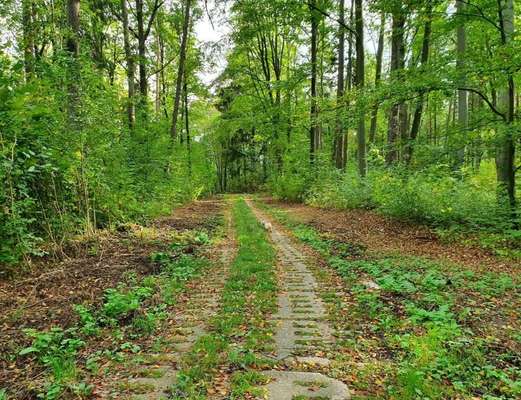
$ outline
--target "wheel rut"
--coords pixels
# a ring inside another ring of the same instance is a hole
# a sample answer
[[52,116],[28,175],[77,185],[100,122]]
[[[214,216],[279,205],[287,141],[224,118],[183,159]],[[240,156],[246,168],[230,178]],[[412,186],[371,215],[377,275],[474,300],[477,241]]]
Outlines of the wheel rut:
[[314,399],[345,400],[350,398],[349,390],[345,384],[320,372],[328,368],[331,361],[321,355],[334,344],[332,330],[326,319],[326,308],[318,293],[318,284],[312,273],[306,264],[306,260],[302,253],[293,245],[288,235],[277,229],[269,218],[249,201],[247,203],[268,232],[278,254],[279,280],[278,312],[271,317],[276,328],[274,337],[275,343],[275,357],[286,370],[275,370],[264,372],[271,381],[265,386],[268,400],[277,400]]

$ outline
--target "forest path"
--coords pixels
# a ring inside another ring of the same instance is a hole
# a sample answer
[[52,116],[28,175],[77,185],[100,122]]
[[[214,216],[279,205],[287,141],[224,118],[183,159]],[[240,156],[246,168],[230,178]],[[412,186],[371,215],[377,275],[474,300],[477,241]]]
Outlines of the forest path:
[[248,200],[247,203],[255,215],[269,233],[278,254],[279,280],[278,312],[271,317],[276,327],[275,338],[276,357],[286,370],[275,370],[264,372],[272,380],[265,386],[269,399],[277,400],[310,399],[320,399],[343,400],[350,398],[349,390],[345,384],[324,374],[330,364],[330,360],[322,356],[334,341],[331,328],[327,322],[325,305],[318,295],[318,283],[311,272],[301,251],[293,245],[288,235],[276,228],[273,221]]

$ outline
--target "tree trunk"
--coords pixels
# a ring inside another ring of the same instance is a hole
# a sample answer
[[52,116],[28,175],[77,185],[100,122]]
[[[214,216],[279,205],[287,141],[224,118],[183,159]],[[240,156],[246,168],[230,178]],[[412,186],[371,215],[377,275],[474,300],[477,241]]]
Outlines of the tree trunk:
[[22,0],[22,15],[23,37],[24,66],[27,81],[30,80],[34,72],[34,62],[35,58],[34,49],[34,40],[33,17],[32,18],[33,10],[33,0]]
[[318,34],[318,29],[319,21],[316,9],[316,0],[310,0],[311,28],[311,89],[310,123],[311,121],[310,130],[310,160],[311,164],[314,164],[318,142],[319,129],[318,124],[317,86],[317,56]]
[[[378,43],[376,56],[375,79],[375,88],[377,88],[380,82],[381,78],[382,67],[384,46],[385,40],[385,27],[386,15],[382,11]],[[370,143],[374,143],[376,138],[376,134],[378,115],[379,104],[377,100],[373,107],[371,119],[369,138]]]
[[340,0],[339,5],[339,17],[338,40],[338,62],[337,85],[337,105],[336,126],[334,146],[334,159],[336,168],[341,169],[345,168],[345,162],[343,158],[343,145],[344,127],[343,120],[344,98],[343,100],[345,84],[344,80],[345,68],[344,62],[345,56],[345,30],[343,25],[345,24],[345,0]]
[[[393,80],[399,79],[399,75],[404,66],[404,38],[405,16],[402,10],[393,12],[392,21],[391,59],[391,76]],[[402,128],[403,110],[405,106],[403,100],[397,100],[391,107],[389,119],[388,134],[387,143],[388,141],[388,148],[386,156],[386,161],[388,165],[394,164],[399,158],[398,140]]]
[[173,140],[176,140],[177,136],[177,125],[179,110],[182,86],[185,68],[187,50],[190,19],[190,12],[191,0],[185,0],[184,18],[183,25],[181,43],[179,61],[178,72],[176,80],[176,88],[173,109],[171,132]]
[[189,176],[192,177],[192,164],[191,143],[191,139],[189,125],[189,113],[188,92],[188,88],[186,72],[185,70],[184,85],[183,84],[184,99],[184,103],[185,111],[184,109],[185,121],[185,130],[186,138],[187,154],[188,168]]
[[[457,69],[459,74],[461,74],[459,78],[459,83],[461,87],[465,86],[466,79],[464,70],[466,46],[466,29],[464,23],[460,23],[457,28]],[[468,95],[466,90],[458,90],[458,125],[460,130],[466,133],[468,126]],[[458,146],[456,153],[456,158],[454,168],[458,171],[464,163],[464,158],[465,148],[458,148],[462,145],[458,142],[457,142]],[[456,8],[458,14],[465,14],[465,3],[460,0],[456,0]]]
[[77,58],[79,55],[79,46],[80,16],[80,0],[68,0],[67,7],[67,11],[68,23],[70,30],[67,36],[66,45],[67,50],[73,58]]
[[[365,66],[364,43],[363,5],[361,0],[355,0],[355,18],[356,40],[356,67],[355,82],[357,90],[362,91],[365,83]],[[358,155],[358,169],[361,177],[365,177],[367,168],[366,157],[366,143],[365,120],[365,116],[362,112],[359,117],[357,133]]]
[[124,46],[127,69],[127,84],[128,88],[127,111],[127,116],[129,128],[133,130],[135,123],[135,61],[131,46],[130,37],[128,15],[127,0],[121,0],[121,11],[123,28]]
[[148,88],[146,60],[146,37],[144,23],[143,0],[136,0],[136,18],[138,30],[137,36],[138,42],[139,75],[140,104],[146,104],[148,92]]
[[[421,123],[424,104],[424,93],[421,92],[416,106],[409,138],[406,144],[404,157],[407,164],[411,162],[414,147],[414,143],[418,135]],[[424,32],[422,44],[421,61],[421,67],[424,67],[428,63],[430,48],[430,43],[432,28],[432,4],[428,1],[426,4],[426,18],[424,28]]]
[[[514,79],[511,73],[508,73],[507,86],[500,91],[498,98],[498,102],[501,110],[505,116],[505,125],[499,133],[496,155],[496,165],[499,197],[502,203],[506,203],[513,217],[516,217],[515,176],[515,144],[513,136],[513,124],[515,116],[515,90]],[[501,37],[503,45],[509,45],[514,36],[514,7],[513,0],[498,0],[499,21],[501,29]]]
[[[353,32],[354,31],[350,30],[348,36],[348,60],[346,76],[346,90],[351,93],[353,82]],[[344,166],[345,167],[347,163],[348,155],[348,131],[347,129],[342,138],[342,154]],[[349,17],[350,25],[353,26],[355,25],[354,6],[354,0],[351,0],[350,14]],[[346,104],[346,108],[350,105]]]
[[68,71],[68,111],[69,123],[74,130],[77,130],[78,126],[79,88],[78,83],[80,78],[79,53],[80,12],[80,0],[68,0],[67,5],[67,18],[69,29],[66,38],[66,48],[70,57],[70,61]]
[[161,72],[163,68],[163,53],[161,37],[160,38],[161,32],[158,22],[156,25],[156,68],[158,72],[155,75],[155,112],[157,117],[159,117],[161,113],[162,93],[161,94],[162,88],[161,79],[162,75]]

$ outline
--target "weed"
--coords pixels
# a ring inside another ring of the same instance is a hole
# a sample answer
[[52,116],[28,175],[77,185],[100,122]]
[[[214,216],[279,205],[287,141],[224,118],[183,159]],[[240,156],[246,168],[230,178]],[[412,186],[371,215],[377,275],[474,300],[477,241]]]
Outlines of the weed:
[[138,309],[142,300],[149,297],[153,294],[153,290],[151,288],[142,286],[134,288],[126,288],[121,285],[115,289],[107,289],[105,293],[105,302],[103,306],[103,314],[112,319],[122,319],[129,316],[130,313]]
[[231,399],[242,399],[245,395],[258,396],[262,396],[262,389],[255,386],[266,384],[268,382],[268,378],[260,373],[255,371],[247,371],[245,372],[239,372],[233,375],[231,380],[232,386]]
[[96,318],[88,308],[82,305],[74,305],[74,309],[80,318],[81,330],[82,333],[88,336],[97,335],[100,330],[98,326],[98,322]]
[[76,329],[70,329],[65,331],[60,328],[52,328],[51,330],[43,332],[32,329],[25,330],[26,334],[33,339],[31,346],[23,349],[19,354],[22,356],[29,355],[34,355],[40,363],[49,369],[53,380],[45,386],[45,399],[51,400],[59,397],[65,386],[69,386],[75,382],[77,373],[75,360],[75,356],[78,349],[84,346],[84,342],[78,338]]

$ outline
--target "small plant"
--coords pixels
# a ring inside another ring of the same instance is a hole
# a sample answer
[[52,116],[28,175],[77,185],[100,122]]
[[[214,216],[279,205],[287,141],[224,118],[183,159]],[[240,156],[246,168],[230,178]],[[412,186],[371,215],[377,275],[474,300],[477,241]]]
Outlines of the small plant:
[[74,305],[74,309],[77,313],[80,319],[81,328],[81,332],[86,335],[89,336],[97,335],[99,332],[98,321],[92,313],[88,308],[82,305]]
[[24,349],[19,353],[22,356],[31,354],[36,356],[37,360],[51,371],[52,381],[45,386],[45,399],[52,400],[59,398],[65,386],[69,386],[75,383],[77,370],[76,370],[75,357],[78,349],[84,346],[84,342],[78,338],[76,329],[70,329],[65,331],[60,328],[52,328],[50,331],[42,332],[32,329],[25,330],[25,333],[34,339],[31,346]]
[[196,244],[203,245],[207,244],[210,242],[210,238],[207,232],[203,231],[200,231],[195,234],[194,240]]
[[148,287],[138,286],[138,287],[127,289],[129,288],[120,287],[116,289],[108,289],[105,293],[105,298],[106,300],[103,306],[103,313],[108,317],[116,320],[125,318],[129,316],[129,314],[135,311],[140,307],[141,301],[149,297],[153,294],[153,290]]
[[135,331],[141,334],[149,335],[153,333],[156,329],[159,321],[166,318],[166,314],[164,310],[164,305],[160,305],[155,309],[151,311],[147,311],[135,317],[132,322],[132,325]]

